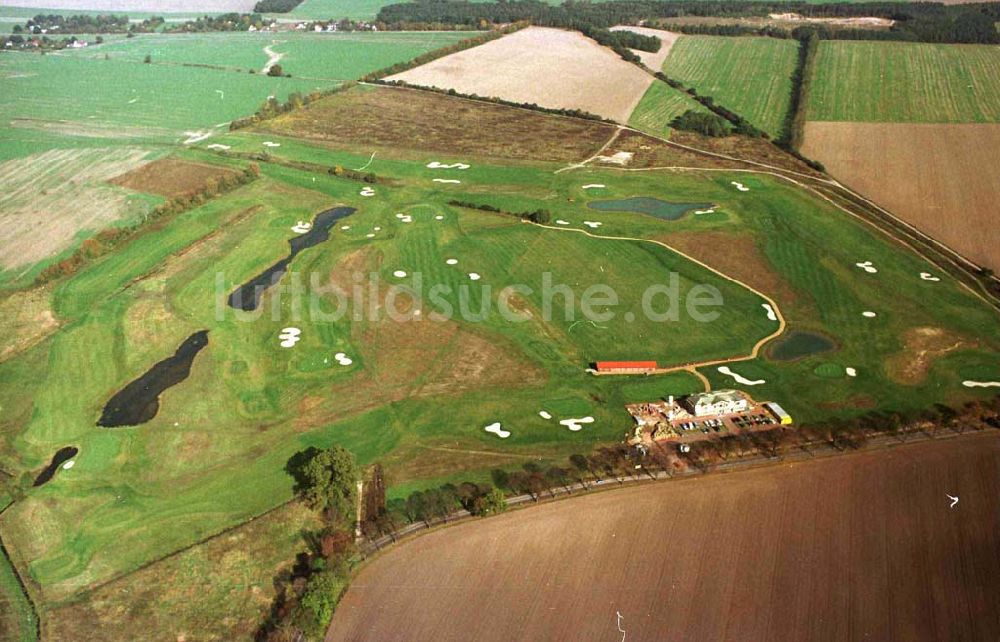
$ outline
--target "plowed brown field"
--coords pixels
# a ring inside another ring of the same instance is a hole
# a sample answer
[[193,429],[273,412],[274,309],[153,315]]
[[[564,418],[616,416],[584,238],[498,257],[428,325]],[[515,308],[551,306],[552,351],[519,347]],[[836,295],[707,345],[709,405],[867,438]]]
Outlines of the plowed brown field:
[[1000,196],[1000,124],[932,124],[808,122],[803,153],[822,162],[833,176],[932,237],[946,244],[975,262],[1000,272],[1000,226],[997,219],[997,206]]
[[[421,640],[620,640],[617,613],[629,642],[687,640],[1000,640],[1000,442],[993,433],[782,466],[607,492],[536,507],[431,533],[380,555],[359,573],[339,606],[326,641]],[[960,496],[960,504],[951,509],[945,493]]]

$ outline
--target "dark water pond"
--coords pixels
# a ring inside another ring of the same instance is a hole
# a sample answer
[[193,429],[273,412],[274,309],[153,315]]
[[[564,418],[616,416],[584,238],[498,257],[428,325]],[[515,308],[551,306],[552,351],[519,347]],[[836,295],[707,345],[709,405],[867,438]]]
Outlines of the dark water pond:
[[173,356],[157,363],[144,374],[127,385],[110,399],[104,408],[97,425],[104,427],[132,426],[144,423],[155,417],[159,408],[159,396],[162,392],[186,379],[189,375],[191,366],[195,357],[208,343],[208,330],[202,330],[188,337],[177,350]]
[[77,447],[63,447],[54,454],[50,464],[38,475],[33,484],[34,487],[38,487],[50,481],[61,466],[68,461],[77,455],[79,451]]
[[665,220],[678,220],[687,212],[698,209],[708,209],[714,206],[710,203],[674,203],[651,197],[633,197],[624,199],[597,201],[592,201],[587,204],[588,208],[603,211],[633,212],[647,214]]
[[793,331],[777,341],[769,348],[768,355],[772,359],[780,361],[788,361],[829,351],[835,347],[835,343],[830,339],[822,335],[799,331]]
[[323,211],[316,216],[310,230],[304,234],[297,235],[289,240],[290,254],[276,263],[260,274],[242,285],[230,294],[227,303],[230,307],[248,312],[256,310],[265,291],[279,281],[296,255],[303,250],[328,240],[330,231],[338,221],[354,213],[357,209],[349,207],[340,207]]

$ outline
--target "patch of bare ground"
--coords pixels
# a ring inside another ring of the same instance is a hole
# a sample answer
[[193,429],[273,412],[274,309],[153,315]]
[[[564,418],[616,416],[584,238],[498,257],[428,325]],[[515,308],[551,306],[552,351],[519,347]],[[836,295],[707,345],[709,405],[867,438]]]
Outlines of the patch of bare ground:
[[803,153],[823,162],[832,175],[905,221],[981,265],[1000,271],[1000,229],[995,216],[996,203],[1000,202],[1000,136],[1000,124],[933,124],[810,122],[806,125]]
[[801,161],[782,150],[767,140],[742,136],[730,136],[718,138],[702,136],[696,133],[673,130],[670,141],[710,152],[765,164],[821,178],[823,174],[811,168]]
[[97,231],[127,216],[132,211],[127,194],[104,183],[110,178],[131,170],[146,162],[148,151],[136,148],[109,148],[105,149],[58,149],[0,163],[0,268],[9,269],[29,266],[71,247],[84,231]]
[[256,128],[261,131],[339,145],[359,146],[365,149],[408,150],[463,156],[561,162],[578,161],[594,154],[614,133],[613,126],[596,121],[565,118],[528,110],[453,97],[427,91],[394,87],[359,86],[312,103],[307,106],[261,124]]
[[679,167],[737,169],[746,167],[745,163],[717,158],[676,147],[642,133],[624,129],[603,155],[611,155],[622,151],[633,155],[627,165],[628,168]]
[[217,181],[224,177],[237,175],[235,171],[224,167],[170,158],[154,161],[109,180],[113,184],[140,192],[156,194],[170,198],[191,195],[203,189],[210,180]]
[[918,327],[907,330],[903,336],[904,347],[901,351],[887,360],[886,365],[890,378],[899,383],[906,385],[916,385],[924,382],[930,369],[935,361],[956,350],[976,347],[976,342],[964,338],[944,329],[936,327]]
[[387,78],[420,86],[454,90],[466,94],[499,98],[518,103],[533,103],[544,107],[580,110],[625,123],[652,81],[652,77],[637,67],[626,62],[609,49],[575,31],[538,27],[529,27],[476,47],[457,52]]
[[15,292],[0,300],[0,362],[5,360],[34,346],[59,329],[59,323],[51,309],[51,287]]
[[[326,642],[406,639],[410,641],[621,640],[620,626],[632,642],[688,640],[861,640],[1000,639],[1000,593],[995,589],[1000,570],[1000,475],[1000,443],[992,433],[805,462],[586,495],[435,531],[390,549],[363,567],[339,603]],[[945,492],[961,497],[961,504],[951,509]]]

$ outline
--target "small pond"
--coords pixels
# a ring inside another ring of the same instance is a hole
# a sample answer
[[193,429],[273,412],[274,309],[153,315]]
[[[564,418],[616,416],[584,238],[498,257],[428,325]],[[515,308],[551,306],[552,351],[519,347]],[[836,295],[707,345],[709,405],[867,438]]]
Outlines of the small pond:
[[159,395],[169,388],[185,380],[190,375],[190,369],[195,357],[208,343],[208,330],[203,330],[195,333],[186,339],[171,357],[157,363],[144,374],[124,387],[107,402],[96,425],[104,427],[133,426],[147,422],[155,416],[159,409]]
[[698,209],[708,209],[713,207],[713,203],[674,203],[651,197],[633,197],[624,199],[596,201],[592,201],[587,204],[588,208],[601,211],[634,212],[650,215],[660,219],[672,221],[680,219],[687,212]]
[[768,350],[768,356],[772,359],[778,361],[789,361],[820,353],[827,352],[835,348],[834,341],[822,335],[803,331],[792,331],[772,344]]
[[54,454],[50,463],[36,478],[32,487],[39,487],[50,481],[61,466],[66,462],[70,460],[78,454],[78,448],[70,446],[62,448]]
[[316,216],[309,231],[289,239],[290,252],[288,256],[282,259],[257,276],[242,285],[230,294],[227,303],[230,307],[248,312],[256,310],[265,291],[280,280],[291,262],[299,252],[328,240],[330,231],[338,221],[354,213],[357,209],[349,207],[339,207],[323,211]]

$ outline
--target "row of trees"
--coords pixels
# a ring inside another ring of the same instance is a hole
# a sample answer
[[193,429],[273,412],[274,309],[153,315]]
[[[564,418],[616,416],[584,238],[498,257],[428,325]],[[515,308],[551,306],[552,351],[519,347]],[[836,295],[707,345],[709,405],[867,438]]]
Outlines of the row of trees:
[[451,200],[447,203],[453,206],[490,212],[516,217],[525,220],[540,224],[547,224],[551,222],[551,213],[548,209],[540,208],[532,211],[516,212],[507,211],[495,206],[487,204],[482,204],[458,200]]
[[255,4],[253,9],[254,13],[288,13],[302,3],[302,0],[261,0]]
[[219,177],[207,179],[201,188],[171,199],[155,207],[140,221],[130,226],[109,228],[86,240],[70,256],[47,267],[36,277],[35,285],[40,285],[65,276],[73,274],[90,261],[106,254],[130,240],[144,229],[146,224],[164,217],[174,215],[203,204],[210,199],[248,183],[259,177],[260,169],[258,165],[251,163],[244,171],[225,174]]
[[[277,98],[272,96],[265,100],[252,116],[231,120],[229,127],[231,131],[241,129],[278,116],[303,107],[322,98],[354,87],[358,83],[352,82],[347,82],[327,90],[317,90],[304,95],[298,92],[292,92],[284,103],[280,102]],[[277,73],[281,73],[280,66]]]
[[[694,87],[688,87],[678,80],[667,76],[662,72],[658,71],[654,73],[658,80],[666,83],[672,87],[686,93],[717,116],[732,124],[732,133],[758,138],[769,138],[768,134],[751,123],[741,115],[715,102],[713,97],[700,95]],[[689,124],[696,125],[704,129],[714,130],[714,126],[707,120],[695,119],[689,116],[681,121],[682,125]],[[727,135],[723,134],[705,134],[708,135]]]
[[[819,33],[813,29],[800,33],[798,52],[797,64],[792,76],[792,94],[782,136],[775,142],[781,147],[798,155],[803,140],[808,108],[808,103],[811,84],[814,73],[815,61],[818,51],[820,39]],[[824,169],[816,163],[813,168]]]

